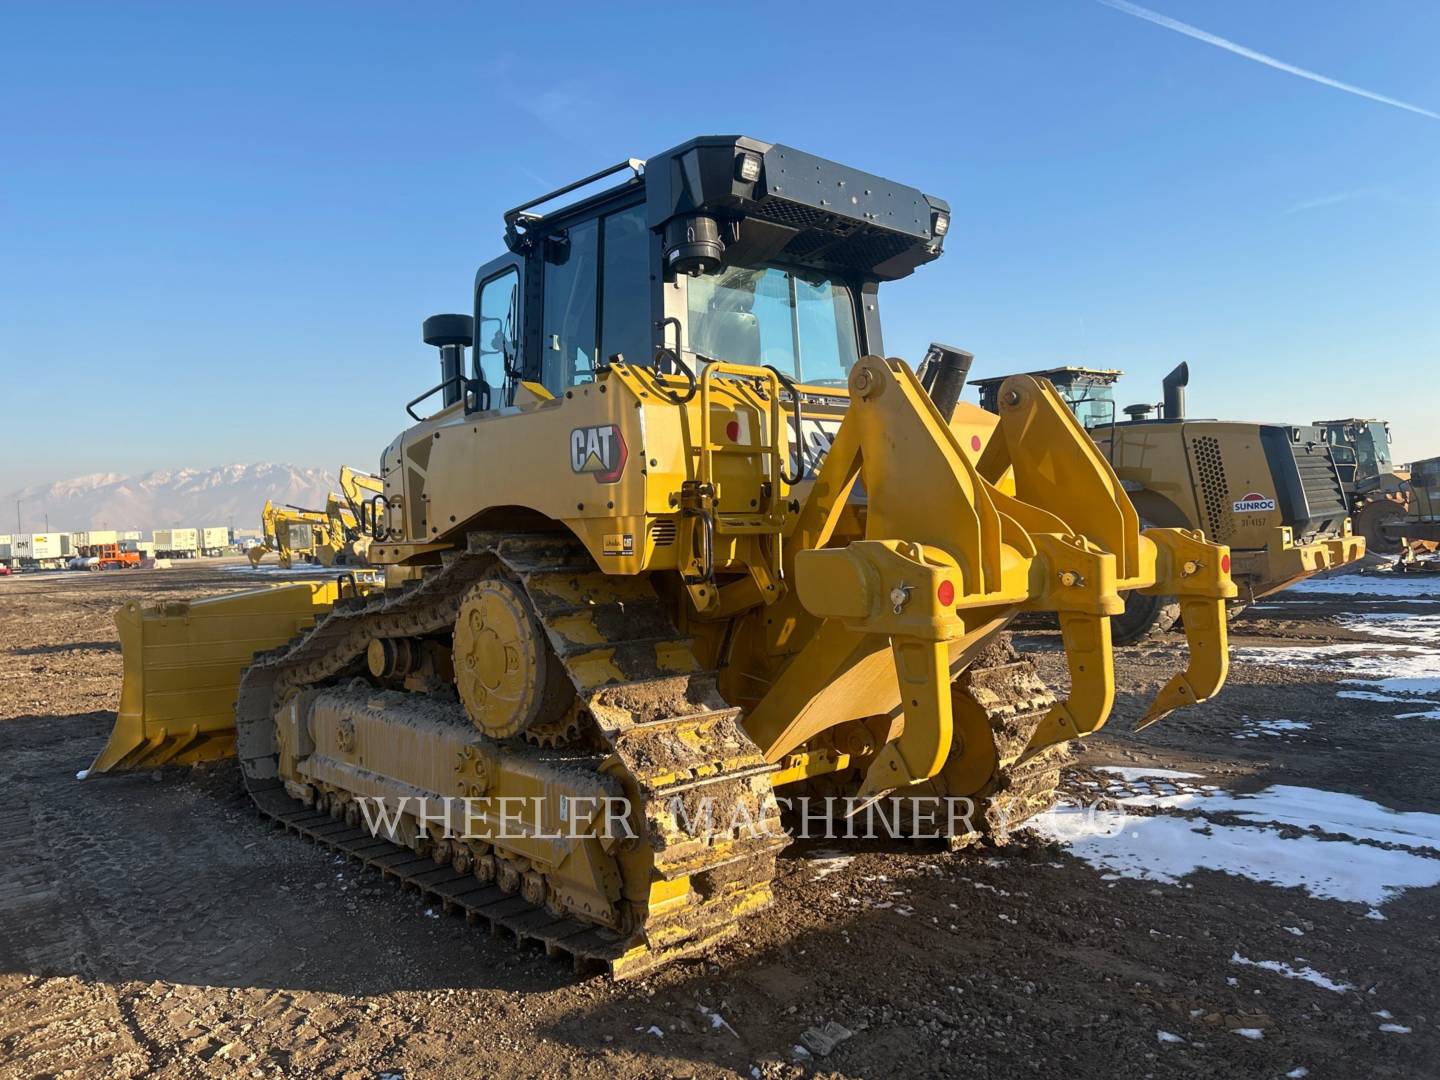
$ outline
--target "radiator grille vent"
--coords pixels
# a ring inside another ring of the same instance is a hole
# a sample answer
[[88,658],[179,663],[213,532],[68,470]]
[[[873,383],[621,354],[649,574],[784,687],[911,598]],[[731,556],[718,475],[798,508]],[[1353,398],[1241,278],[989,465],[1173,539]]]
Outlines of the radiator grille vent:
[[1227,503],[1229,490],[1218,440],[1209,436],[1201,436],[1194,441],[1195,464],[1202,492],[1208,527],[1208,539],[1214,542],[1225,542],[1232,533],[1232,515]]
[[651,530],[652,541],[656,547],[663,547],[672,545],[676,538],[676,522],[672,519],[665,519],[654,523]]

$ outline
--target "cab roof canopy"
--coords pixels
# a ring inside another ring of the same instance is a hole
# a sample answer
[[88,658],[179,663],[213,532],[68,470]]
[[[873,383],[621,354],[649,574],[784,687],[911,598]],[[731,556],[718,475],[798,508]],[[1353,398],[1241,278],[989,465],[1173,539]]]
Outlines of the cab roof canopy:
[[[1056,385],[1114,385],[1125,372],[1118,369],[1103,369],[1069,365],[1025,372],[1022,374],[1045,378]],[[995,388],[1010,374],[982,379],[972,380],[970,384],[982,388]]]
[[[790,263],[832,273],[884,280],[901,278],[940,255],[950,219],[948,204],[919,190],[784,146],[740,136],[700,136],[646,160],[631,158],[506,212],[506,244],[513,252],[529,252],[539,238],[563,230],[569,222],[634,190],[642,190],[650,228],[665,237],[665,275],[709,272],[722,262],[743,265]],[[622,182],[566,202],[557,201],[623,172],[629,174]]]

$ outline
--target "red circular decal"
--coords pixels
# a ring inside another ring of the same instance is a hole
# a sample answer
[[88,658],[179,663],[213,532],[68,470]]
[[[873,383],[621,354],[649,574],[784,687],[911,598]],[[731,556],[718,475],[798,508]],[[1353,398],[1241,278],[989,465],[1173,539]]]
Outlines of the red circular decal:
[[950,581],[946,580],[941,582],[937,590],[937,598],[940,604],[947,607],[954,603],[955,593],[954,585]]
[[1223,572],[1229,574],[1231,567],[1231,561],[1230,556],[1228,554],[1221,556],[1220,565]]
[[980,452],[982,445],[982,439],[977,435],[973,435],[971,441],[971,446],[973,451]]
[[737,420],[730,420],[726,426],[726,433],[729,440],[733,442],[738,441],[740,434],[740,426]]

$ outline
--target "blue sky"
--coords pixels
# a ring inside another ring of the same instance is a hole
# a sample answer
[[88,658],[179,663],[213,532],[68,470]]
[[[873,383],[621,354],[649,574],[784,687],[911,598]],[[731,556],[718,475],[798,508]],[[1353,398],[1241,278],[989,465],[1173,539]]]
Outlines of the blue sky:
[[[1440,121],[1298,77],[1092,0],[991,0],[926,6],[728,4],[697,8],[709,21],[658,16],[637,5],[138,4],[5,6],[0,15],[0,446],[10,487],[92,473],[258,460],[375,466],[381,447],[407,423],[402,404],[436,379],[435,355],[419,341],[419,322],[434,311],[467,310],[474,268],[500,251],[503,209],[624,156],[648,156],[698,133],[737,132],[782,142],[920,187],[950,200],[955,216],[944,259],[881,293],[888,351],[916,361],[931,338],[971,348],[979,376],[1067,361],[1126,369],[1125,401],[1157,400],[1159,377],[1180,359],[1192,362],[1191,411],[1292,422],[1357,413],[1391,418],[1402,458],[1440,454],[1434,375],[1440,352]],[[1165,15],[1347,84],[1440,113],[1440,5],[1329,0],[1152,0]]]

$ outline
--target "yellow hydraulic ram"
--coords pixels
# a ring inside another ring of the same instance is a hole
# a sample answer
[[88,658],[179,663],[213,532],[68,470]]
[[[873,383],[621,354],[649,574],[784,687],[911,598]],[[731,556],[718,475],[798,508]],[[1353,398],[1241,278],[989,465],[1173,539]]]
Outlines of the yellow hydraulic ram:
[[[1181,529],[1140,529],[1138,516],[1113,471],[1051,387],[1031,377],[1014,376],[1001,387],[999,422],[977,464],[972,462],[909,368],[900,361],[866,356],[850,372],[850,407],[799,517],[792,544],[794,584],[802,606],[826,621],[746,724],[769,760],[777,760],[827,724],[812,706],[826,700],[825,679],[854,678],[859,654],[890,646],[904,726],[870,764],[860,795],[865,799],[936,776],[948,757],[954,735],[949,688],[952,673],[1019,610],[1052,611],[1059,616],[1071,679],[1070,697],[1056,705],[1034,733],[1024,755],[1101,728],[1114,702],[1114,679],[1109,618],[1124,609],[1119,590],[1137,589],[1180,596],[1190,657],[1188,668],[1170,680],[1146,713],[1145,723],[1215,694],[1228,673],[1223,600],[1234,595],[1227,549]],[[865,538],[842,546],[826,547],[857,480],[866,494]]]

